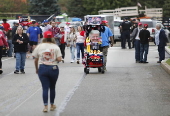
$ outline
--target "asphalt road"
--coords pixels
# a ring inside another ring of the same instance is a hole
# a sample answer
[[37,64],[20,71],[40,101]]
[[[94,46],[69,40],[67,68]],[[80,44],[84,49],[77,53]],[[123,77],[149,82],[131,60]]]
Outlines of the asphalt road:
[[[26,64],[26,74],[12,74],[15,69],[15,59],[11,58],[3,57],[3,67],[4,73],[0,77],[0,116],[170,116],[170,78],[169,74],[164,71],[156,62],[158,59],[157,47],[151,45],[150,48],[148,58],[149,64],[136,64],[134,57],[134,49],[129,50],[129,49],[122,50],[117,43],[116,47],[109,48],[107,67],[107,72],[103,74],[98,73],[96,68],[90,70],[90,74],[85,75],[83,71],[83,65],[74,63],[72,65],[70,62],[70,56],[69,49],[66,49],[66,56],[65,63],[59,63],[60,71],[59,79],[57,83],[56,90],[56,98],[55,102],[58,107],[56,111],[50,111],[47,113],[43,113],[42,91],[40,82],[35,72],[33,59],[27,59]],[[166,57],[170,57],[168,54]]]

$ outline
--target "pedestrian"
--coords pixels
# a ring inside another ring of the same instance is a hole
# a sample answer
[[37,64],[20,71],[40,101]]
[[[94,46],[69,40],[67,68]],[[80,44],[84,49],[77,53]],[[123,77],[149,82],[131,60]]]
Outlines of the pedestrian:
[[43,33],[49,30],[52,26],[50,25],[48,20],[45,20],[43,21],[44,25]]
[[135,41],[135,55],[136,63],[140,63],[140,41],[139,34],[142,29],[142,23],[140,23],[142,22],[138,23],[138,28],[135,28],[132,33],[131,36],[131,38],[132,36]]
[[[36,24],[40,31],[40,39],[42,39],[43,38],[43,34],[42,30],[40,26],[41,22],[37,22]],[[40,40],[40,41],[41,41],[42,40]]]
[[67,41],[67,46],[70,47],[71,59],[71,61],[69,62],[74,63],[75,59],[75,55],[76,43],[76,34],[75,30],[73,26],[70,26],[70,33],[68,34]]
[[52,37],[52,33],[49,31],[48,31],[44,33],[44,38],[41,44],[38,45],[35,49],[32,54],[35,58],[35,66],[36,72],[38,75],[42,85],[43,93],[43,97],[44,107],[43,112],[48,112],[48,91],[50,88],[50,100],[51,106],[50,110],[52,111],[55,110],[56,106],[54,105],[55,95],[55,88],[59,73],[59,69],[57,65],[57,61],[58,62],[62,60],[60,49],[55,43],[55,41]]
[[8,31],[6,35],[7,35],[7,40],[9,48],[7,52],[7,56],[10,57],[14,57],[12,55],[13,51],[13,47],[12,40],[13,36],[12,35],[12,29],[10,29],[12,28],[8,29]]
[[32,21],[32,26],[29,27],[27,31],[27,34],[29,38],[30,43],[29,41],[30,48],[29,52],[30,51],[31,54],[32,52],[38,44],[38,41],[40,41],[40,33],[39,26],[38,28],[35,21]]
[[78,32],[76,32],[76,41],[77,55],[77,64],[81,63],[80,62],[80,50],[81,52],[82,60],[84,57],[84,49],[85,35],[85,31],[83,31],[83,27],[79,26],[77,28]]
[[61,51],[62,57],[62,61],[64,64],[65,52],[66,43],[65,38],[65,34],[64,27],[60,27],[60,36],[61,34],[60,45],[59,46]]
[[18,26],[17,31],[16,29],[16,34],[14,36],[12,40],[12,42],[14,45],[14,52],[16,56],[16,68],[15,66],[16,70],[14,72],[15,74],[19,74],[19,70],[21,73],[21,74],[25,74],[24,68],[25,69],[26,54],[28,50],[28,46],[27,46],[29,42],[29,39],[26,33],[23,33],[23,29],[22,26]]
[[2,24],[4,28],[4,31],[7,33],[10,27],[10,25],[11,24],[7,23],[7,19],[2,19],[3,23]]
[[131,49],[131,45],[130,36],[130,31],[131,23],[127,20],[129,19],[125,18],[123,23],[122,23],[120,27],[122,31],[121,36],[121,45],[122,49],[126,49],[126,40],[128,42],[128,46],[130,50]]
[[54,21],[50,24],[52,24],[52,26],[49,30],[51,33],[52,31],[52,36],[55,40],[57,45],[59,46],[60,44],[60,40],[61,36],[60,33],[60,28],[57,27],[55,22]]
[[3,50],[3,46],[4,46],[8,47],[6,48],[9,49],[8,44],[5,38],[5,36],[3,30],[4,29],[2,24],[0,27],[0,74],[2,74],[3,73],[2,68],[2,56]]
[[168,40],[164,30],[162,28],[162,24],[158,23],[156,25],[155,42],[155,43],[158,47],[159,57],[159,61],[157,61],[157,63],[161,63],[161,61],[165,59],[165,48],[167,41]]
[[146,29],[148,28],[148,24],[144,24],[144,26],[143,30],[141,30],[139,34],[140,42],[140,63],[149,63],[147,61],[147,57],[149,48],[149,44],[150,32]]
[[103,60],[104,62],[103,63],[105,72],[106,70],[107,56],[108,55],[109,41],[111,42],[110,45],[111,43],[111,47],[113,47],[114,40],[113,39],[113,34],[109,28],[107,26],[106,21],[102,21],[101,25],[104,25],[105,30],[104,28],[105,31],[103,32],[101,32],[102,42],[100,50],[101,49],[100,51],[103,53]]
[[12,39],[16,33],[17,28],[19,25],[19,23],[14,22],[14,26],[12,28]]

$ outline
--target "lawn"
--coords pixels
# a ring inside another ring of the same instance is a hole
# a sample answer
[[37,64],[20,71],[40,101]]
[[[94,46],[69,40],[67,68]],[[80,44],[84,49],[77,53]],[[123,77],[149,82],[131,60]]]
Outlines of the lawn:
[[15,17],[0,17],[0,20],[5,19],[15,19]]
[[170,60],[169,58],[166,62],[166,63],[170,65]]

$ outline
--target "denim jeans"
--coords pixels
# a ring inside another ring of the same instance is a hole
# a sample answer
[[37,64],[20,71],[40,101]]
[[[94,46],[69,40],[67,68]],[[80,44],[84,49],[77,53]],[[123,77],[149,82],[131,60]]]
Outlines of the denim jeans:
[[136,61],[140,61],[140,40],[135,40],[135,57]]
[[77,60],[80,60],[80,52],[81,50],[82,59],[84,56],[84,43],[76,43],[77,51]]
[[77,49],[73,46],[75,45],[71,45],[70,47],[71,59],[74,60],[75,60],[75,49]]
[[159,58],[159,61],[161,61],[165,59],[165,46],[162,46],[158,45]]
[[9,48],[9,50],[7,52],[8,57],[12,57],[13,47],[12,40],[7,40]]
[[55,94],[55,88],[59,73],[59,69],[57,65],[46,65],[42,64],[39,66],[38,75],[42,85],[43,92],[42,97],[43,95],[43,99],[44,105],[48,105],[48,92],[50,88],[50,103],[53,104],[54,104]]
[[19,70],[17,71],[24,69],[25,65],[26,57],[26,52],[17,52],[15,53],[16,57],[16,70]]
[[148,51],[149,47],[149,46],[148,42],[147,44],[140,44],[140,61],[146,62],[147,60]]

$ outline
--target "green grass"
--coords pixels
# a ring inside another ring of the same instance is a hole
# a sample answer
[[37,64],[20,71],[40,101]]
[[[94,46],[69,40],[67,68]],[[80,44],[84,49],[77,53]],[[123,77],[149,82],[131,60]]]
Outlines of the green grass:
[[170,60],[169,58],[166,62],[169,66],[170,64]]
[[0,17],[0,20],[5,19],[15,19],[15,17]]

